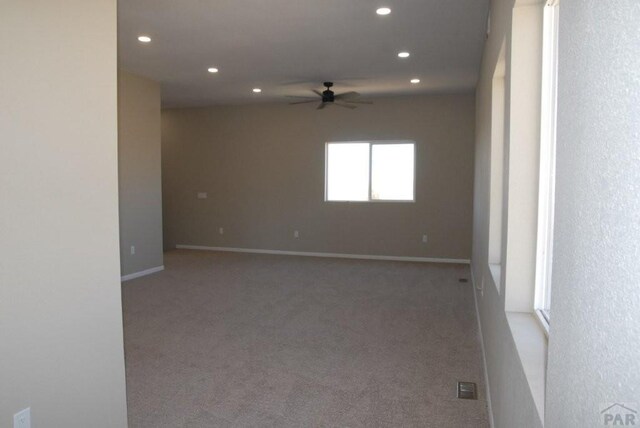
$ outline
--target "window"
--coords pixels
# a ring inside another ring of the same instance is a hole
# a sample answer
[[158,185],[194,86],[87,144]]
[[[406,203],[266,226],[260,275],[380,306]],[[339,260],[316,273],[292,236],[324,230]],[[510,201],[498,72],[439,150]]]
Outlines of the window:
[[334,142],[326,144],[326,158],[325,201],[387,201],[410,202],[414,201],[415,143],[406,141],[396,142]]
[[499,293],[501,292],[503,231],[504,190],[505,182],[504,178],[505,162],[504,144],[505,130],[505,86],[506,64],[505,59],[506,41],[503,40],[498,60],[494,72],[492,83],[491,114],[490,179],[489,233],[488,264],[496,287]]
[[544,325],[548,329],[550,314],[551,273],[555,184],[556,121],[557,89],[557,61],[559,0],[548,0],[544,11],[542,82],[540,159],[539,180],[538,226],[536,268],[536,287],[535,306],[536,312]]

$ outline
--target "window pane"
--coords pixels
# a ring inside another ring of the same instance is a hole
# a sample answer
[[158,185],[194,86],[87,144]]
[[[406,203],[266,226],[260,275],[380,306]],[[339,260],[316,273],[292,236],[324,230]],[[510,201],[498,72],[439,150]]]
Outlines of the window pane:
[[555,176],[557,101],[558,22],[559,2],[548,3],[544,10],[542,73],[541,126],[539,183],[537,252],[536,267],[536,294],[535,309],[541,311],[549,323],[550,317],[550,302],[552,278],[553,243],[555,199]]
[[414,144],[373,144],[372,149],[372,191],[371,198],[374,200],[395,200],[412,201],[414,197]]
[[369,189],[369,143],[329,143],[327,146],[327,180],[326,184],[327,200],[334,201],[367,201]]

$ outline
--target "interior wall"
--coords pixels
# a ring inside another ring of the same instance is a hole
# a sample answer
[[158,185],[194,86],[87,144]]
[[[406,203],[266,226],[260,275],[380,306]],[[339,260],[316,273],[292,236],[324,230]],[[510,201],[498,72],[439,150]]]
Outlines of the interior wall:
[[121,275],[127,275],[163,266],[162,219],[161,156],[160,125],[160,85],[155,81],[128,73],[120,70],[118,76],[118,161]]
[[[465,259],[470,258],[473,178],[474,98],[472,94],[447,95],[375,99],[374,105],[362,105],[356,111],[334,107],[319,111],[312,105],[262,104],[204,108],[163,110],[162,117],[164,233],[166,249],[179,244],[297,251]],[[324,201],[325,169],[325,142],[357,140],[414,140],[416,144],[416,203],[353,203]],[[197,192],[207,192],[208,199],[197,199]],[[428,244],[422,242],[422,234],[428,234]],[[300,238],[294,239],[293,230],[299,230]]]
[[118,241],[116,0],[70,0],[60,1],[3,1],[0,13],[0,146],[0,237],[0,427],[13,426],[13,414],[30,406],[32,427],[127,427]]
[[[640,411],[640,294],[639,290],[640,264],[640,141],[640,3],[634,0],[613,0],[606,2],[591,0],[560,0],[557,147],[555,221],[547,401],[547,424],[549,428],[573,426],[601,426],[601,411],[613,403],[625,403],[636,412]],[[635,414],[635,426],[640,422]],[[589,392],[575,394],[577,390]]]
[[[542,426],[542,419],[532,395],[505,311],[505,300],[507,293],[499,293],[504,287],[504,273],[494,278],[489,269],[490,203],[491,177],[492,95],[492,81],[503,43],[505,43],[505,90],[504,156],[510,160],[510,153],[531,152],[529,144],[540,144],[532,139],[514,139],[511,132],[513,108],[511,104],[512,82],[512,28],[515,0],[491,0],[490,31],[485,45],[476,96],[476,124],[472,272],[476,289],[476,298],[482,333],[491,403],[493,423],[496,428],[537,428]],[[511,220],[512,214],[505,208],[503,215],[501,270],[510,263],[517,263],[514,259],[508,257],[509,248],[506,244],[508,230],[507,225]],[[516,186],[505,190],[505,207],[510,207],[509,198],[521,197],[523,192],[528,194],[529,189]],[[542,1],[525,0],[518,2],[518,7],[542,7]],[[506,168],[504,172],[504,180],[512,186],[513,172]],[[520,69],[526,68],[523,64],[516,59]],[[521,57],[528,62],[531,56]]]

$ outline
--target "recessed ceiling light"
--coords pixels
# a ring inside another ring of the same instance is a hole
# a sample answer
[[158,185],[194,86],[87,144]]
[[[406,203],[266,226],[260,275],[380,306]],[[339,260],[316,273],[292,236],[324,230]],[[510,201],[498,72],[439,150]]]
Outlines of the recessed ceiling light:
[[408,52],[399,52],[398,55],[398,57],[402,58],[406,58],[410,56],[410,53]]
[[211,73],[218,73],[219,69],[214,67],[210,67],[209,69],[208,67],[208,72]]
[[381,7],[376,10],[376,13],[379,15],[387,15],[391,13],[391,9],[386,7]]
[[414,78],[415,79],[411,79],[410,81],[413,85],[414,84],[420,83],[420,79]]
[[254,88],[252,91],[255,93],[259,93],[263,91],[259,88]]
[[138,41],[142,42],[143,43],[147,43],[151,42],[151,38],[149,36],[145,36],[143,35],[138,37]]

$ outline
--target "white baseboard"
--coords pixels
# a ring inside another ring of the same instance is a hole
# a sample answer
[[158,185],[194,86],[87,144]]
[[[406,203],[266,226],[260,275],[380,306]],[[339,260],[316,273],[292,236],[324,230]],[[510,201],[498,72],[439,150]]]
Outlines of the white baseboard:
[[495,427],[492,408],[488,373],[486,355],[481,321],[479,312],[479,308],[477,300],[477,291],[475,279],[473,271],[473,267],[474,266],[470,265],[470,269],[474,296],[474,302],[478,325],[480,338],[481,349],[484,369],[485,387],[485,394],[487,403],[487,407],[489,419],[489,423],[491,428]]
[[313,257],[336,258],[372,260],[400,261],[415,262],[449,263],[460,264],[469,264],[471,260],[465,259],[437,258],[417,257],[392,256],[376,255],[366,255],[337,253],[309,252],[257,249],[224,247],[218,247],[178,244],[175,248],[180,249],[202,250],[211,251],[231,252],[246,253],[282,255],[302,256]]
[[155,273],[164,270],[164,265],[160,265],[162,266],[159,266],[148,269],[130,274],[122,276],[121,278],[121,282],[123,282],[137,278]]

